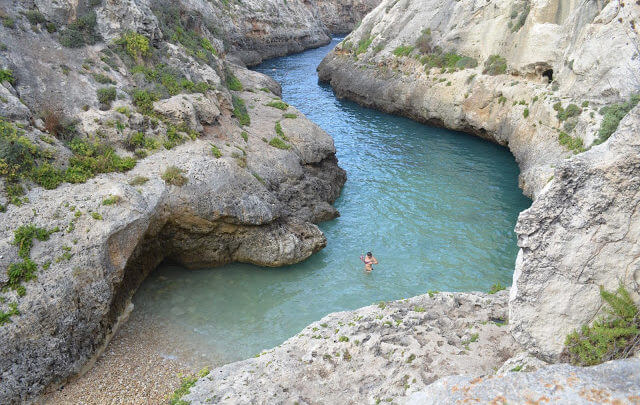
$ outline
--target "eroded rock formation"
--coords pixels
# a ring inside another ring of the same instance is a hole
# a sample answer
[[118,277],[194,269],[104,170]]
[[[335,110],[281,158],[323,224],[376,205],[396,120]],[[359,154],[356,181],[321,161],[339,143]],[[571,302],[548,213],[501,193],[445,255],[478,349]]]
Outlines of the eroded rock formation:
[[[301,261],[324,247],[327,240],[315,224],[339,215],[332,205],[345,181],[345,172],[338,167],[332,138],[295,109],[280,100],[280,86],[271,79],[226,60],[225,53],[254,52],[262,58],[299,50],[328,41],[327,31],[314,8],[294,0],[286,7],[257,3],[229,4],[201,1],[143,1],[105,2],[2,2],[0,36],[3,80],[0,164],[0,283],[6,288],[2,291],[0,337],[0,403],[26,402],[77,373],[104,347],[139,284],[163,259],[172,259],[192,269],[238,261],[276,267]],[[264,30],[251,41],[246,26]],[[20,229],[40,232],[20,240]],[[266,17],[256,24],[256,14]],[[232,43],[242,37],[248,42]]]
[[557,359],[568,332],[595,319],[601,310],[600,285],[613,290],[621,281],[639,301],[638,233],[640,226],[636,210],[638,204],[637,139],[639,116],[636,108],[618,125],[611,111],[624,115],[638,101],[640,64],[637,27],[640,5],[618,2],[510,1],[473,2],[416,0],[384,1],[319,66],[320,79],[329,81],[339,95],[376,108],[422,121],[467,131],[507,146],[520,164],[520,187],[535,200],[532,207],[521,214],[517,226],[519,252],[510,300],[510,326],[516,339],[534,354],[548,360]]

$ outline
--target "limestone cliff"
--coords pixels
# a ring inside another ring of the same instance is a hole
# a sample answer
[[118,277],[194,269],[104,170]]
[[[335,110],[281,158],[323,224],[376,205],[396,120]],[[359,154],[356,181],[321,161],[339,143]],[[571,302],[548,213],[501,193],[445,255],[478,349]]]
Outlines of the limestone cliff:
[[557,359],[569,331],[595,319],[601,307],[598,285],[613,289],[621,281],[640,299],[637,243],[640,226],[636,210],[640,196],[637,192],[638,118],[637,109],[627,114],[638,102],[640,63],[637,28],[640,5],[632,3],[591,1],[587,2],[504,0],[489,2],[441,0],[388,0],[381,3],[319,66],[320,78],[330,82],[338,94],[363,104],[418,120],[474,133],[509,147],[520,166],[520,187],[535,200],[532,207],[521,214],[516,229],[520,251],[516,265],[510,303],[510,326],[516,339],[533,353],[548,360]]
[[280,86],[272,80],[231,62],[238,58],[226,58],[227,53],[255,52],[260,58],[296,51],[328,41],[327,30],[313,5],[291,0],[285,8],[272,2],[130,1],[0,1],[0,115],[0,255],[0,403],[24,403],[81,371],[102,349],[114,331],[139,283],[165,258],[175,260],[190,268],[219,265],[235,261],[274,266],[299,262],[325,246],[326,240],[315,223],[337,216],[333,204],[345,180],[345,172],[338,167],[332,138],[280,98]]

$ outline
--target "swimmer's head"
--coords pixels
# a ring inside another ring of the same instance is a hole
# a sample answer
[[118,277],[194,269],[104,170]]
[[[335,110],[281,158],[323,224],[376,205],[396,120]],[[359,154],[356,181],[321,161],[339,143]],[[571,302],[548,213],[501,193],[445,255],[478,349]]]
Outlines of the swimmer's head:
[[367,257],[372,257],[372,252],[367,252]]

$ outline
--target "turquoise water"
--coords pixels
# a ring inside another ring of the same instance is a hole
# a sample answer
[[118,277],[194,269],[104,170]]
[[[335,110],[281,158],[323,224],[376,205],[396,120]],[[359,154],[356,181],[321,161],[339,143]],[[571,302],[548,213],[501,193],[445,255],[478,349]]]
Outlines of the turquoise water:
[[[328,247],[303,263],[277,269],[238,264],[207,270],[189,271],[176,266],[163,265],[147,279],[135,297],[136,311],[163,324],[170,337],[166,352],[175,351],[177,347],[192,347],[203,360],[216,364],[243,359],[281,343],[310,323],[331,312],[353,309],[379,301],[404,298],[424,293],[429,290],[487,290],[495,282],[510,285],[517,249],[513,229],[519,212],[531,204],[517,187],[518,167],[507,149],[469,135],[428,126],[361,107],[351,102],[336,99],[330,87],[318,84],[315,68],[335,43],[329,46],[266,62],[255,69],[273,77],[283,85],[283,99],[296,107],[334,137],[340,164],[347,172],[348,180],[336,205],[342,216],[320,226],[328,238]],[[380,263],[371,274],[365,274],[359,256],[370,249]]]

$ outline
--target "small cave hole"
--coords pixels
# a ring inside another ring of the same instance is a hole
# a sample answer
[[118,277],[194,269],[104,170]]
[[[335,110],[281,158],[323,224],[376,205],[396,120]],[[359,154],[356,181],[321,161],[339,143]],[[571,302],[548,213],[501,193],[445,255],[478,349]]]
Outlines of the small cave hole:
[[551,83],[553,80],[553,71],[552,69],[548,69],[544,71],[543,70],[542,77],[548,78],[548,83]]

